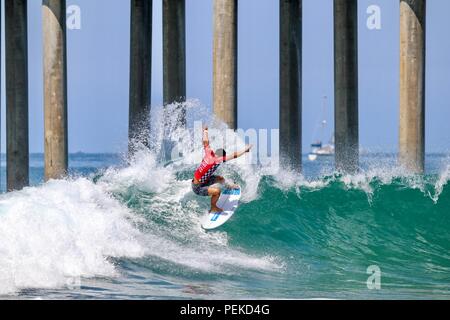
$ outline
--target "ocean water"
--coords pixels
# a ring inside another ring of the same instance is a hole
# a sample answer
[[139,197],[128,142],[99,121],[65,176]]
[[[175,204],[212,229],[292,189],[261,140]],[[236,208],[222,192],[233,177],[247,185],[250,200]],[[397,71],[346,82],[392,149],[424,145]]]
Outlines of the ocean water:
[[[396,165],[395,154],[365,153],[361,156],[361,171],[351,176],[334,172],[332,157],[310,162],[304,157],[303,174],[272,170],[260,166],[230,162],[220,167],[219,173],[243,186],[243,199],[234,217],[218,231],[206,232],[200,226],[200,219],[209,207],[209,199],[194,195],[190,187],[190,180],[202,151],[193,140],[192,130],[172,130],[164,135],[157,125],[152,131],[151,150],[139,149],[133,158],[127,159],[121,155],[89,154],[72,154],[70,158],[71,174],[69,178],[42,183],[42,155],[33,155],[31,159],[31,174],[32,186],[21,191],[0,195],[0,299],[243,299],[247,298],[302,299],[328,298],[345,299],[450,299],[450,185],[450,163],[448,154],[428,154],[426,158],[427,174],[417,176],[406,173]],[[170,140],[182,149],[184,157],[174,162],[161,161],[162,140]],[[369,290],[367,268],[374,265],[381,270],[380,290]],[[199,119],[212,121],[200,114]]]

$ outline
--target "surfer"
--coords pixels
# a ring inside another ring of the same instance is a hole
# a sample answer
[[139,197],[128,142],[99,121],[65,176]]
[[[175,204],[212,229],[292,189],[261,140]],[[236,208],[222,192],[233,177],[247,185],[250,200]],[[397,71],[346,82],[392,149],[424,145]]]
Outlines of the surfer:
[[222,176],[214,175],[214,173],[220,165],[220,164],[240,157],[251,150],[252,145],[247,145],[245,149],[239,152],[235,152],[231,155],[228,155],[224,149],[218,149],[214,152],[210,147],[208,135],[208,127],[204,125],[203,132],[203,136],[202,140],[205,153],[204,157],[200,165],[195,172],[192,182],[192,189],[194,193],[200,196],[211,196],[211,208],[210,212],[222,212],[223,210],[216,205],[221,193],[221,189],[213,186],[218,183],[224,185],[231,189],[236,189],[240,187],[233,184],[227,185],[225,180]]

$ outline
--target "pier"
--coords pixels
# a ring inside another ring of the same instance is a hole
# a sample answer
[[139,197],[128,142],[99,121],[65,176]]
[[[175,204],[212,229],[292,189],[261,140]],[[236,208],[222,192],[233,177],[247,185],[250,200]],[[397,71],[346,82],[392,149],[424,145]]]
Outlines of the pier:
[[[400,0],[399,107],[399,164],[414,173],[424,173],[425,141],[425,62],[426,0]],[[42,0],[43,61],[45,180],[64,178],[68,170],[67,65],[66,0]],[[7,172],[7,191],[19,190],[29,184],[28,67],[27,0],[5,0],[6,110]],[[333,0],[334,52],[334,73],[335,166],[340,171],[354,174],[359,168],[358,77],[358,0]],[[304,12],[301,0],[279,0],[279,44],[280,57],[279,62],[279,117],[281,165],[301,172],[302,167],[302,20]],[[137,141],[144,145],[149,146],[149,119],[151,107],[152,47],[153,0],[123,0],[130,3],[130,30],[129,117],[128,137],[131,152],[133,143]],[[212,24],[213,64],[212,83],[213,108],[214,115],[232,129],[238,129],[238,0],[212,0],[213,4]],[[186,102],[186,7],[185,0],[162,0],[163,80],[163,105]],[[179,123],[186,122],[183,113]]]
[[301,159],[302,145],[301,141],[302,115],[302,0],[280,0],[280,104],[279,108],[280,120],[280,164],[294,170],[300,171],[302,166]]
[[68,135],[67,102],[67,57],[66,24],[66,0],[43,0],[43,36],[44,58],[44,101],[45,161],[45,180],[62,178],[66,175],[68,168]]
[[146,146],[149,146],[148,135],[149,126],[148,120],[151,104],[151,68],[152,58],[151,54],[152,46],[152,0],[130,0],[131,7],[130,28],[130,64],[129,119],[129,151],[132,152],[136,143],[141,143]]
[[[185,102],[186,96],[186,47],[185,14],[185,0],[163,0],[163,101],[164,105],[176,103],[181,103]],[[180,125],[185,123],[184,112],[181,112],[181,119],[179,119]]]
[[335,113],[335,161],[336,169],[350,173],[355,173],[358,169],[359,148],[358,137],[358,52],[358,11],[357,0],[334,0],[334,57]]
[[5,29],[6,81],[6,134],[7,156],[7,190],[11,191],[21,189],[29,184],[29,146],[28,107],[28,61],[27,0],[5,0]]
[[401,165],[411,172],[420,173],[424,172],[425,150],[425,29],[426,18],[425,20],[426,0],[400,0],[400,110],[399,133],[399,160]]
[[214,0],[213,27],[214,36],[213,43],[213,108],[215,115],[232,129],[237,129],[238,122],[237,113],[237,89],[237,68],[238,64],[237,57],[237,38],[238,0]]

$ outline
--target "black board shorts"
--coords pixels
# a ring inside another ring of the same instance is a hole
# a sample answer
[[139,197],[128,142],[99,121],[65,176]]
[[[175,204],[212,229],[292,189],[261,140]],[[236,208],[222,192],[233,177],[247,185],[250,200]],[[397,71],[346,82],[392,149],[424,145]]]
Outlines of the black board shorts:
[[212,175],[209,180],[205,183],[201,184],[194,184],[193,179],[191,185],[192,185],[192,189],[194,193],[200,196],[209,196],[208,193],[208,188],[212,185],[216,183],[216,180],[218,176],[214,175]]

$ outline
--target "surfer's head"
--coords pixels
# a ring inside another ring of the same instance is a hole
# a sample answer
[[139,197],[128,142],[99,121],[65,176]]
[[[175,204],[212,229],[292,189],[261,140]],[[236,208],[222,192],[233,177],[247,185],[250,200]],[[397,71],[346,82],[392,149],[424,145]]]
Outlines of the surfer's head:
[[225,157],[226,155],[226,151],[224,149],[220,148],[215,151],[215,155],[218,157]]

